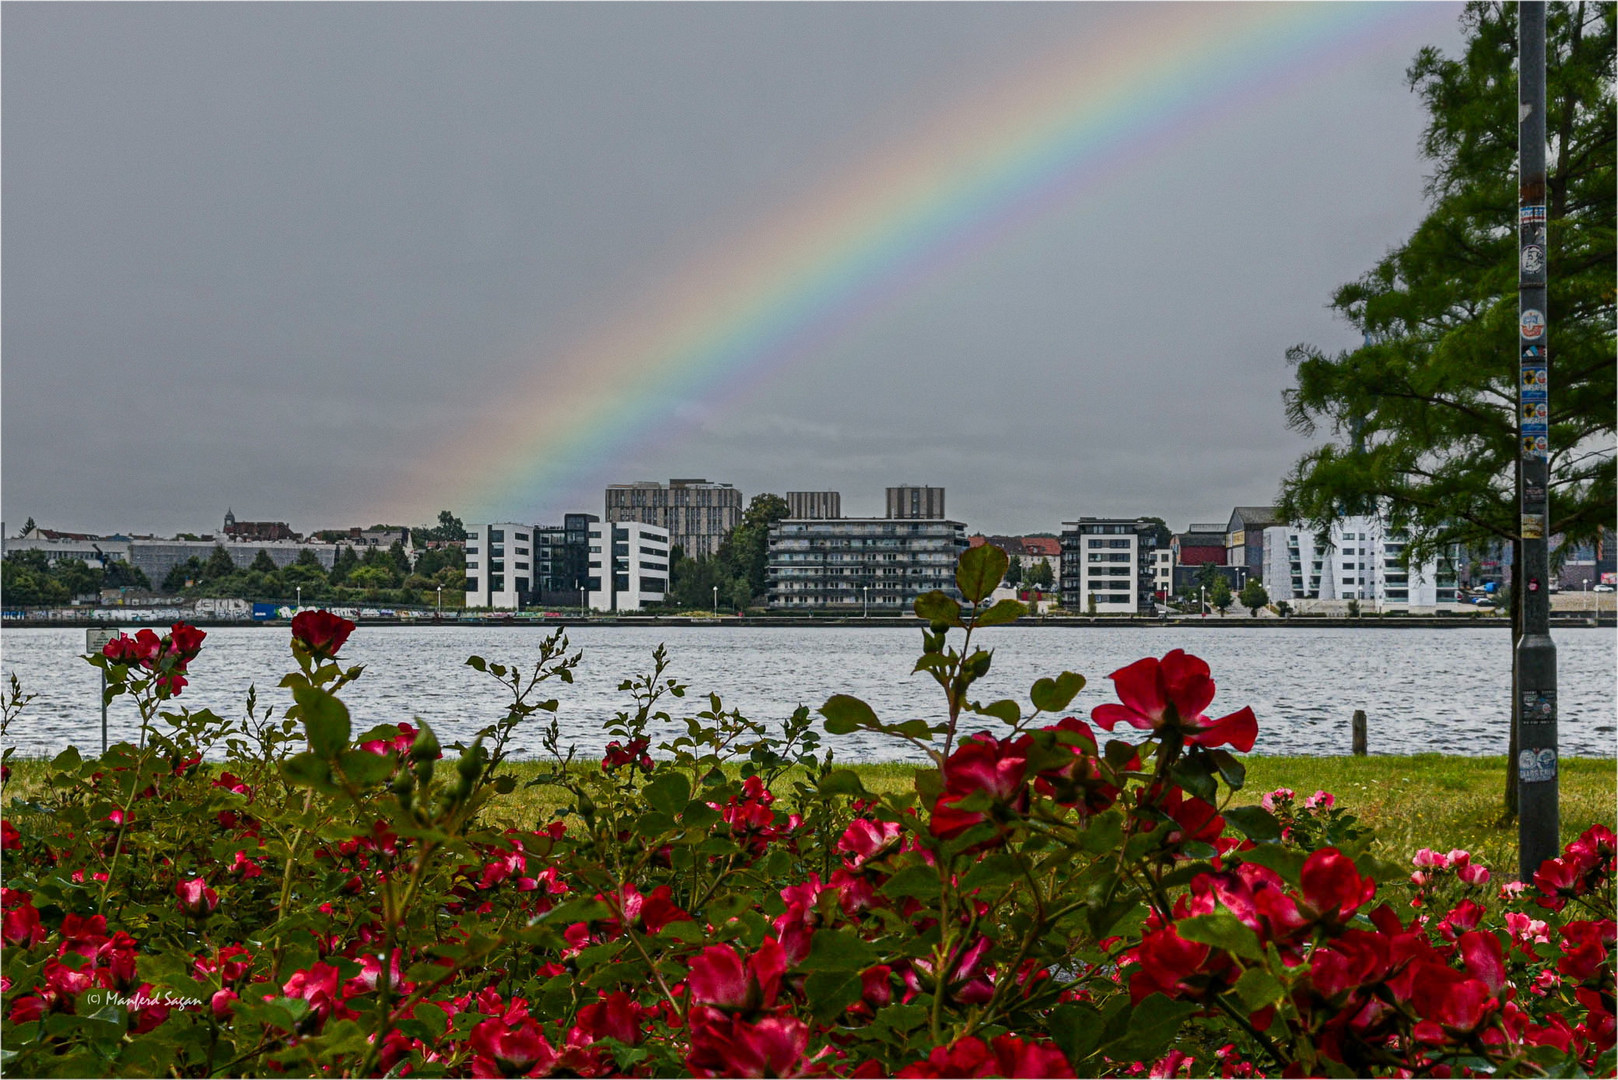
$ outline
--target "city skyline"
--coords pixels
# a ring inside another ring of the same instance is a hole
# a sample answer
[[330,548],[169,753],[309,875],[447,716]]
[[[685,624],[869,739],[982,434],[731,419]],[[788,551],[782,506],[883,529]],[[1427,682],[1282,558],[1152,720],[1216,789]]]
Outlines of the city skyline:
[[446,506],[465,519],[557,521],[565,510],[596,508],[606,483],[702,474],[745,492],[840,489],[848,516],[879,513],[885,484],[945,485],[954,517],[1006,534],[1051,530],[1071,514],[1159,514],[1177,526],[1270,498],[1306,442],[1286,430],[1280,401],[1291,343],[1354,344],[1324,308],[1331,292],[1404,236],[1422,214],[1421,109],[1401,73],[1422,44],[1454,51],[1459,5],[1147,5],[639,8],[26,7],[9,7],[5,40],[4,519],[70,530],[194,531],[224,511],[318,526],[428,523]]

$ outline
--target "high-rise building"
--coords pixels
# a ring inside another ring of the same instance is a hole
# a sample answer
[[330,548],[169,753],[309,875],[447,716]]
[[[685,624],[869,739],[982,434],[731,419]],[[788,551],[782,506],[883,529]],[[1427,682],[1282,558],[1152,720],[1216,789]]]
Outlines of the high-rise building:
[[705,479],[675,479],[666,486],[648,481],[608,485],[605,495],[605,517],[607,522],[637,522],[659,527],[668,531],[671,544],[680,548],[685,557],[713,556],[730,532],[740,524],[743,510],[743,494],[730,484],[709,482]]
[[945,518],[945,488],[909,485],[886,488],[886,516],[891,519],[918,519],[939,520]]
[[840,519],[840,493],[835,491],[825,491],[799,492],[789,491],[786,495],[790,518],[804,520]]
[[1145,614],[1155,611],[1154,595],[1159,583],[1158,549],[1168,545],[1168,531],[1154,520],[1083,517],[1066,523],[1061,536],[1062,554],[1061,593],[1064,607],[1075,612],[1102,614]]

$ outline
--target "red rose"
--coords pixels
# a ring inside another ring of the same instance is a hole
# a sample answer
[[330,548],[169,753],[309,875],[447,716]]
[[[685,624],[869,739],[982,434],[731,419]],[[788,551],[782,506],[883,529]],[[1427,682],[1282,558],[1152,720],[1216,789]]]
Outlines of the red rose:
[[334,659],[342,646],[355,628],[355,623],[324,610],[300,611],[292,620],[291,628],[295,649],[299,644],[316,659]]
[[202,917],[214,911],[218,905],[218,896],[215,890],[208,888],[203,878],[190,878],[178,883],[174,889],[179,899],[179,907],[183,914],[193,917]]
[[1173,650],[1160,660],[1148,657],[1110,674],[1122,704],[1104,704],[1092,710],[1092,719],[1110,732],[1120,722],[1155,733],[1166,728],[1179,731],[1187,742],[1210,747],[1228,744],[1243,752],[1251,751],[1257,732],[1256,718],[1249,707],[1218,719],[1209,719],[1202,711],[1211,703],[1216,689],[1206,662],[1181,650]]

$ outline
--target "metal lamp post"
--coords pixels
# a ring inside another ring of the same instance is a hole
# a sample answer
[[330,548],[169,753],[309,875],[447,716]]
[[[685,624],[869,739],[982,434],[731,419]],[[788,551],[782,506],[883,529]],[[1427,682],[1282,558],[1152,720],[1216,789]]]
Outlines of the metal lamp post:
[[301,610],[302,605],[301,602],[301,585],[295,586],[297,599],[296,601],[298,610]]
[[1206,617],[1207,612],[1206,593],[1206,586],[1199,586],[1200,601],[1199,604],[1199,613],[1201,617]]
[[442,584],[436,585],[437,599],[437,618],[441,620],[442,610]]
[[1514,668],[1515,759],[1507,764],[1516,771],[1519,835],[1519,880],[1530,881],[1544,860],[1556,857],[1560,849],[1557,681],[1557,653],[1549,632],[1548,484],[1548,354],[1546,158],[1546,5],[1541,2],[1523,2],[1519,8],[1519,335],[1518,394],[1520,451],[1517,474],[1520,515],[1520,594],[1515,598],[1521,618]]
[[712,585],[712,592],[713,597],[712,606],[712,610],[716,617],[718,613],[717,594],[717,585]]
[[869,615],[869,585],[863,586],[864,598],[864,603],[863,618],[868,619]]

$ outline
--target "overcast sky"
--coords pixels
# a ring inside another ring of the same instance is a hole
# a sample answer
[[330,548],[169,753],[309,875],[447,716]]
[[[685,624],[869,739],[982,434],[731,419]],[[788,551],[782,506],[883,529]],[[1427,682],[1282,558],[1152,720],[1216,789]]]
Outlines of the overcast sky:
[[[986,532],[1054,531],[1076,515],[1161,515],[1173,526],[1226,519],[1233,505],[1267,503],[1305,443],[1284,426],[1285,349],[1302,340],[1335,349],[1355,339],[1325,308],[1331,293],[1407,235],[1423,213],[1422,111],[1402,74],[1422,44],[1457,51],[1459,5],[1414,4],[1274,92],[1250,95],[1101,169],[1082,195],[972,250],[781,363],[739,374],[725,392],[668,402],[559,483],[473,495],[483,478],[455,476],[493,415],[509,417],[576,353],[706,266],[915,138],[1061,52],[1102,60],[1161,4],[8,4],[3,7],[3,358],[0,509],[10,534],[30,515],[45,527],[97,531],[212,531],[230,506],[242,520],[289,520],[298,530],[429,521],[445,506],[466,517],[551,522],[571,508],[599,512],[605,482],[702,476],[758,491],[840,489],[845,514],[880,514],[884,486],[907,482],[946,486],[950,515]],[[491,444],[485,460],[510,465],[510,451]]]

